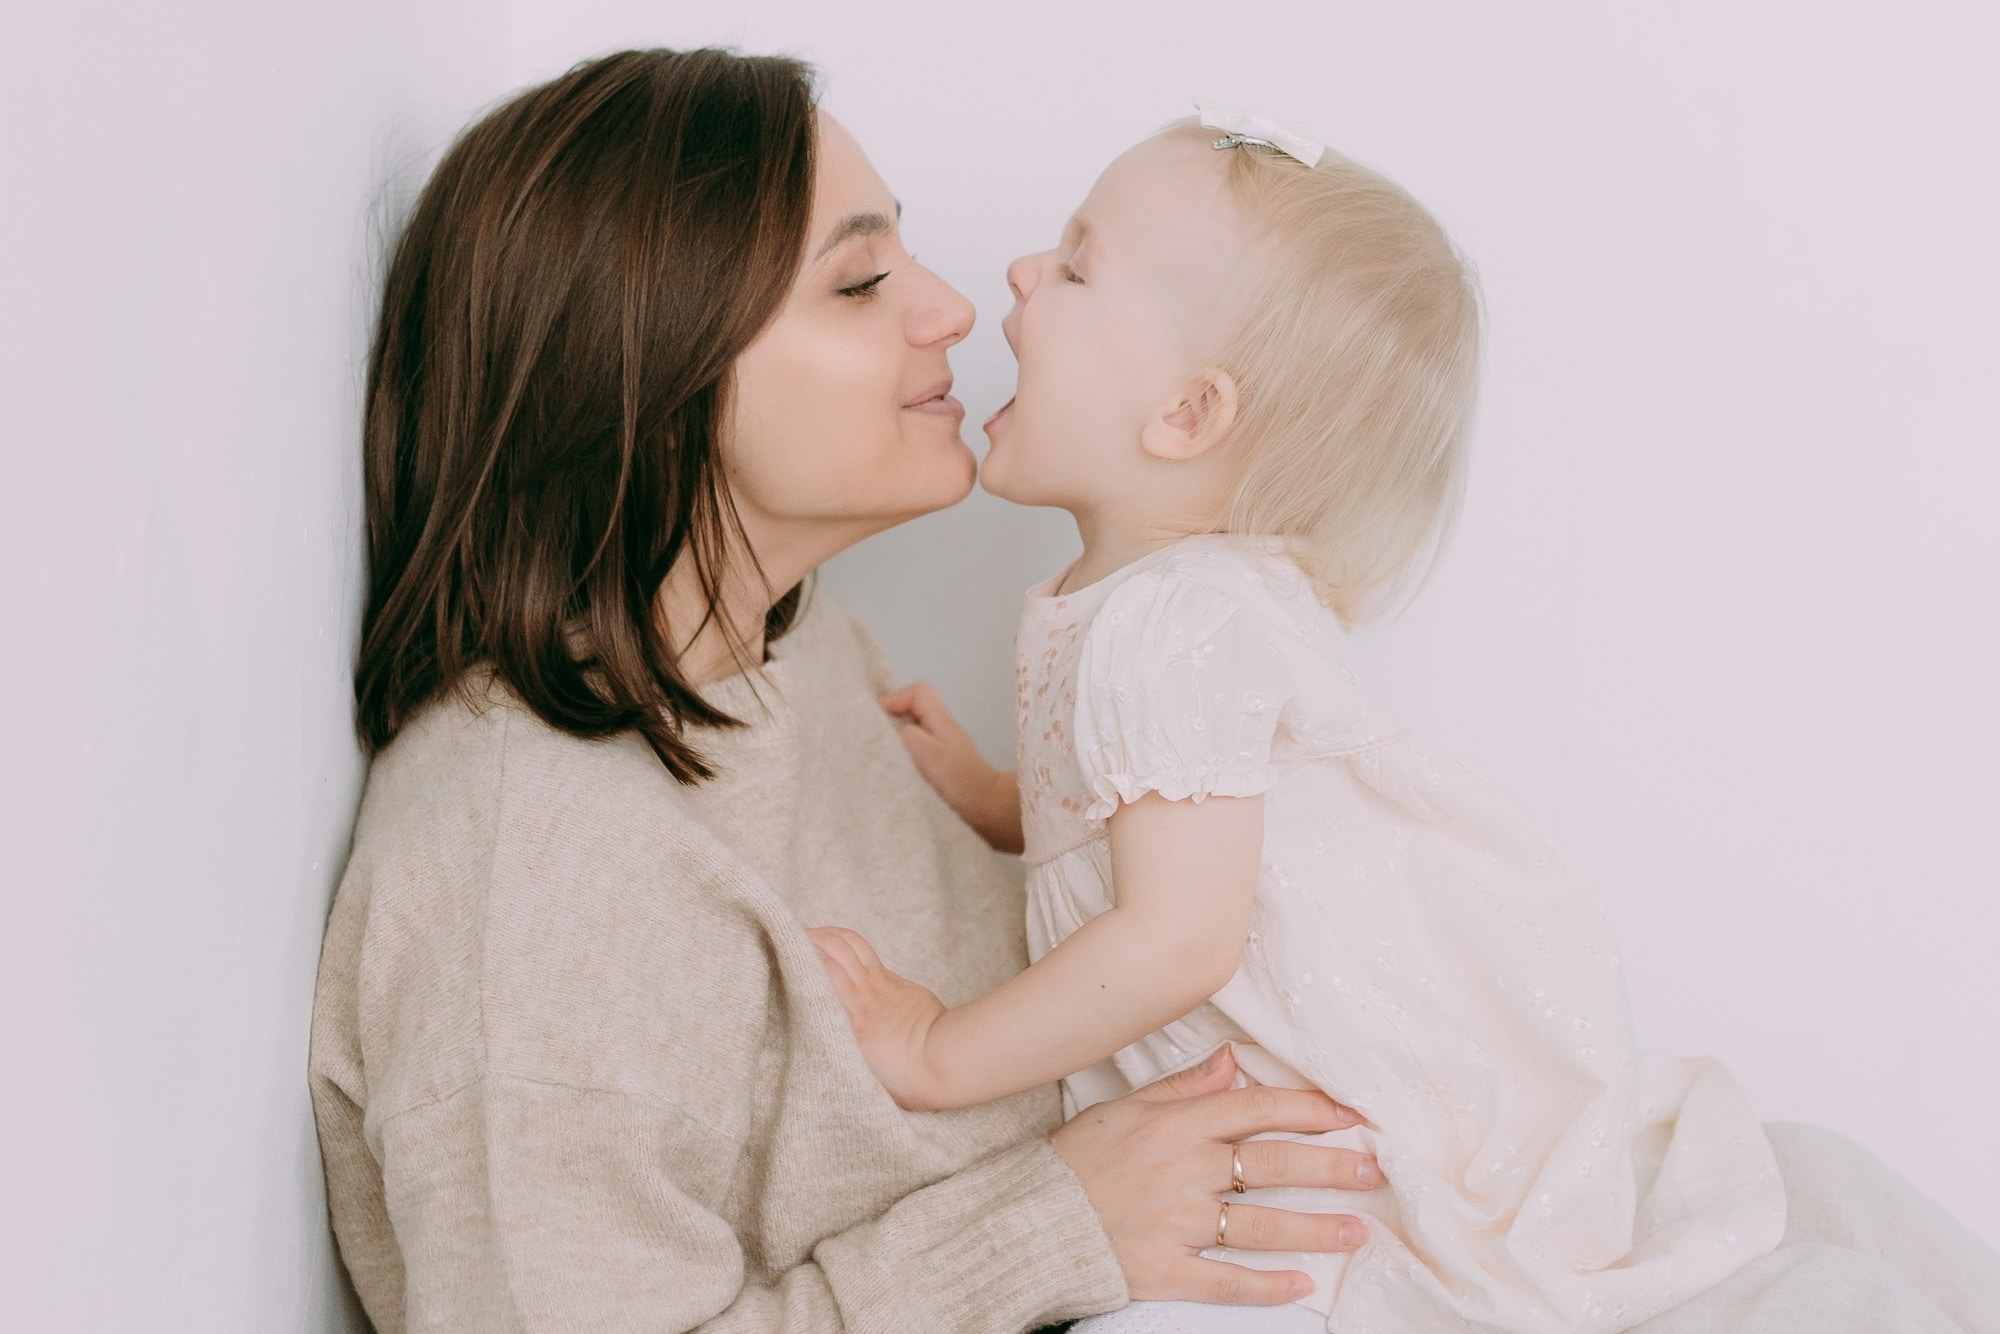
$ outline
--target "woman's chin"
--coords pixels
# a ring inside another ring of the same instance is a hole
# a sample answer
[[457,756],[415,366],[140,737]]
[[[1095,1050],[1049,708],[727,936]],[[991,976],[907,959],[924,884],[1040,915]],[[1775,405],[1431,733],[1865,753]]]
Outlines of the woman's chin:
[[961,442],[962,466],[955,478],[948,497],[939,508],[957,504],[968,496],[977,484],[979,463],[972,450]]
[[913,500],[918,507],[915,512],[924,513],[951,507],[969,495],[978,477],[978,461],[972,451],[960,437],[954,436],[934,444],[926,443],[919,452],[922,460],[914,471],[922,478],[922,484]]

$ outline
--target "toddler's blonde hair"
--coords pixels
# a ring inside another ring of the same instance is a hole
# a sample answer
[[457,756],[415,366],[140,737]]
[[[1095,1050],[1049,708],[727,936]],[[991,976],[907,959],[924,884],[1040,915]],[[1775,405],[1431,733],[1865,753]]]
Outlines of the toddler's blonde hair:
[[1260,259],[1248,301],[1220,356],[1239,384],[1240,404],[1234,444],[1241,467],[1222,522],[1228,531],[1280,536],[1312,578],[1322,600],[1348,625],[1382,615],[1423,583],[1453,523],[1463,490],[1467,433],[1476,393],[1480,331],[1479,298],[1470,267],[1429,212],[1396,183],[1329,150],[1314,168],[1267,147],[1231,147],[1230,180]]

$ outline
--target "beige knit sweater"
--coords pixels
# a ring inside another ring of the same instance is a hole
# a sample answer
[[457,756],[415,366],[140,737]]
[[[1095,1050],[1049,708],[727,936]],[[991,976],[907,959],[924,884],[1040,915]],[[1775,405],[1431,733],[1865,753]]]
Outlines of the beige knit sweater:
[[874,698],[888,683],[867,633],[820,595],[760,672],[720,684],[711,697],[755,725],[702,738],[721,776],[692,790],[675,783],[636,737],[586,743],[551,728],[494,686],[478,709],[454,701],[432,707],[374,761],[325,942],[314,1012],[311,1081],[335,1235],[377,1330],[577,1330],[1016,1331],[1122,1304],[1125,1283],[1085,1193],[1046,1140],[1060,1106],[1053,1088],[983,1107],[933,1114],[901,1112],[865,1068],[802,925],[847,924],[868,934],[888,964],[957,1003],[995,985],[1024,965],[1020,882],[921,782]]

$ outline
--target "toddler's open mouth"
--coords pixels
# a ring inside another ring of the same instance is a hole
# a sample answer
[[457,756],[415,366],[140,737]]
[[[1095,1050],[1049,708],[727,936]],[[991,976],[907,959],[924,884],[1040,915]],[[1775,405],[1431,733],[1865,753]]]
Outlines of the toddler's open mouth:
[[1015,398],[1011,398],[991,415],[984,424],[982,429],[990,434],[991,430],[1014,406]]

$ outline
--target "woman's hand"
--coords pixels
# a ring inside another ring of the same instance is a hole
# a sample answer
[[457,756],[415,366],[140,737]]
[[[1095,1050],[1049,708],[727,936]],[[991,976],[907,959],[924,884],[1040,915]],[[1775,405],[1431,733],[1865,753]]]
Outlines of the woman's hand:
[[924,1058],[926,1035],[946,1007],[931,991],[887,969],[864,937],[844,927],[807,928],[850,1022],[867,1064],[898,1104],[910,1110],[932,1109],[939,1105],[932,1091],[933,1079]]
[[[1215,1243],[1222,1201],[1230,1198],[1234,1149],[1250,1135],[1278,1131],[1321,1133],[1356,1125],[1360,1117],[1320,1093],[1263,1086],[1230,1090],[1236,1063],[1226,1047],[1201,1065],[1119,1099],[1090,1107],[1053,1134],[1055,1146],[1078,1176],[1111,1239],[1134,1300],[1185,1300],[1229,1304],[1279,1304],[1310,1292],[1310,1279],[1296,1271],[1268,1272],[1199,1257],[1199,1251]],[[1373,1189],[1383,1184],[1381,1169],[1367,1154],[1283,1140],[1256,1140],[1239,1145],[1244,1178],[1250,1188],[1285,1186]],[[1362,1220],[1348,1215],[1317,1215],[1232,1203],[1229,1214],[1228,1245],[1250,1250],[1336,1252],[1355,1250],[1367,1236]]]
[[904,724],[900,734],[920,773],[960,817],[996,850],[1019,855],[1023,848],[1018,788],[1013,774],[996,769],[982,757],[973,741],[947,709],[935,689],[925,681],[905,687],[880,699],[881,708]]

